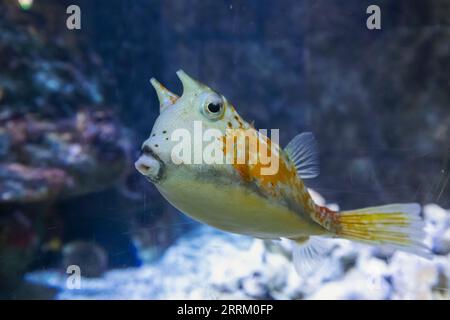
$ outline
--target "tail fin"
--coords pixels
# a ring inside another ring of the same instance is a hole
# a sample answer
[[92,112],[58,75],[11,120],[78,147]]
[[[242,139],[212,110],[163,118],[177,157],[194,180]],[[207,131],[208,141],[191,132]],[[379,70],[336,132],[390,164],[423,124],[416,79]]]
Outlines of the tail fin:
[[338,236],[348,239],[378,245],[386,245],[404,251],[410,252],[424,257],[429,258],[430,254],[423,241],[425,235],[424,228],[424,224],[419,215],[421,208],[419,204],[413,203],[407,204],[394,204],[340,212],[337,216],[337,222],[336,231]]

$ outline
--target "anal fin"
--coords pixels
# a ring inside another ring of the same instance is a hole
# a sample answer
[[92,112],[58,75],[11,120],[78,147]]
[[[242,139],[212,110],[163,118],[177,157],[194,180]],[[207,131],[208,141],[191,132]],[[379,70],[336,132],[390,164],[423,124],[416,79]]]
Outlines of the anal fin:
[[312,273],[322,268],[326,264],[326,260],[329,252],[331,248],[329,244],[326,239],[319,237],[313,236],[295,239],[291,239],[293,242],[293,247],[292,252],[294,267],[298,274],[302,277],[306,277]]

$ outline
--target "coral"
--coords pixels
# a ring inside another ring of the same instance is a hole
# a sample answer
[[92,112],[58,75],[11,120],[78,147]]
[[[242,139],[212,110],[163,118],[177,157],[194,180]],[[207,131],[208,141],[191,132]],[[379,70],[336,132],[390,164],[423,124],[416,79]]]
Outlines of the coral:
[[38,258],[37,253],[43,250],[51,233],[53,216],[62,214],[51,208],[63,200],[109,188],[120,182],[128,171],[131,146],[128,130],[118,120],[113,108],[105,103],[103,94],[105,83],[102,70],[91,51],[73,52],[69,41],[61,41],[59,33],[47,33],[45,29],[38,29],[30,16],[23,16],[15,4],[1,2],[0,7],[0,114],[0,254],[0,294],[15,287],[28,266]]
[[98,190],[109,186],[121,178],[127,164],[127,157],[126,150],[122,144],[126,142],[126,133],[107,111],[91,111],[87,109],[77,111],[73,117],[66,117],[49,120],[40,116],[3,112],[0,117],[0,125],[8,152],[0,164],[0,203],[42,201],[73,196]]

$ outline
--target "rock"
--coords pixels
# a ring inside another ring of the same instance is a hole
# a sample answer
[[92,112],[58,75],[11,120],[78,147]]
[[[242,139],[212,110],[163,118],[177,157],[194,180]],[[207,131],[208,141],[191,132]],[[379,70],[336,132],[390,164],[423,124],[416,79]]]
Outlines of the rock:
[[[118,120],[114,108],[106,103],[103,95],[107,86],[101,65],[95,59],[91,50],[72,50],[74,42],[67,39],[72,36],[60,28],[51,31],[47,29],[51,24],[52,13],[59,12],[55,5],[47,5],[48,10],[41,10],[45,4],[36,4],[33,8],[42,8],[29,14],[20,11],[17,2],[0,3],[0,120],[0,257],[0,282],[7,283],[9,288],[19,284],[21,274],[30,264],[40,260],[39,249],[44,246],[54,229],[62,229],[59,224],[56,228],[52,223],[62,213],[54,209],[63,201],[113,187],[123,180],[128,171],[131,146],[129,132]],[[17,219],[20,212],[20,221],[27,221],[26,229]],[[0,296],[5,292],[0,287]]]
[[439,254],[445,255],[450,253],[450,210],[446,210],[434,204],[429,204],[424,206],[423,210],[426,223],[426,228],[427,234],[426,239],[426,243],[431,249],[434,253]]
[[[2,59],[2,73],[0,77],[0,86],[2,93],[0,122],[0,203],[19,203],[35,201],[46,201],[75,196],[101,190],[112,185],[122,178],[127,169],[130,146],[130,139],[127,131],[118,120],[112,108],[104,103],[102,92],[107,85],[100,82],[103,70],[95,60],[89,50],[72,51],[71,42],[61,42],[58,38],[60,34],[47,34],[45,28],[35,30],[32,19],[18,19],[21,13],[16,4],[2,4],[0,6],[1,17],[0,28],[0,55]],[[40,13],[45,15],[45,10],[37,9]]]
[[389,267],[394,290],[392,298],[395,299],[433,299],[432,287],[437,283],[438,278],[438,269],[436,265],[433,261],[428,261],[424,259],[409,255],[402,252],[396,252],[393,257]]
[[10,138],[3,128],[0,128],[0,161],[4,159],[5,159],[9,152],[10,144]]
[[169,248],[163,257],[155,263],[138,268],[107,272],[100,280],[82,279],[82,289],[76,291],[65,290],[65,279],[63,275],[52,273],[36,273],[30,274],[26,277],[34,283],[49,284],[57,287],[61,290],[58,296],[61,299],[90,296],[102,297],[110,299],[119,298],[125,298],[132,290],[133,294],[126,298],[145,299],[184,298],[191,299],[242,298],[246,299],[263,298],[295,298],[298,293],[293,290],[285,291],[287,279],[291,285],[298,288],[299,278],[295,276],[295,271],[285,256],[266,252],[262,240],[254,240],[250,238],[222,233],[206,227],[201,227],[178,240],[176,244]]
[[62,266],[65,273],[69,266],[74,265],[80,267],[81,275],[88,278],[96,278],[102,276],[108,267],[108,256],[104,249],[95,243],[83,241],[77,241],[66,245],[63,249],[63,264]]
[[70,179],[63,170],[50,168],[50,169],[35,168],[14,163],[10,164],[0,164],[0,178],[0,202],[6,203],[10,202],[12,203],[29,202],[50,199],[59,193],[62,189],[69,187],[71,183]]
[[0,263],[0,297],[5,298],[9,296],[6,294],[12,292],[20,282],[28,264],[32,261],[37,251],[39,240],[39,234],[34,228],[33,223],[33,219],[18,209],[6,214],[0,214],[0,254],[1,258]]
[[[179,215],[173,207],[160,205],[155,203],[151,213],[145,209],[139,211],[132,220],[131,233],[133,244],[136,249],[139,260],[143,264],[150,264],[159,259],[164,252],[176,239],[178,234],[188,231],[192,225],[192,221],[183,216]],[[168,226],[174,226],[169,228]]]
[[17,114],[13,117],[0,119],[0,125],[4,126],[5,134],[11,137],[12,144],[14,148],[0,165],[0,174],[2,178],[0,185],[0,202],[20,202],[43,201],[56,198],[65,198],[103,189],[117,181],[126,170],[127,154],[126,148],[119,143],[126,141],[126,134],[109,112],[99,111],[80,110],[72,117],[49,121],[34,116]]
[[430,232],[441,231],[449,227],[450,227],[450,211],[442,208],[435,204],[428,204],[423,207],[424,218],[428,228],[431,229]]
[[437,254],[446,255],[450,253],[450,228],[437,235],[434,237],[432,247],[433,252]]
[[314,293],[307,299],[318,300],[377,300],[386,299],[389,297],[390,287],[387,281],[382,277],[371,275],[358,269],[355,269],[348,272],[342,279],[324,284]]

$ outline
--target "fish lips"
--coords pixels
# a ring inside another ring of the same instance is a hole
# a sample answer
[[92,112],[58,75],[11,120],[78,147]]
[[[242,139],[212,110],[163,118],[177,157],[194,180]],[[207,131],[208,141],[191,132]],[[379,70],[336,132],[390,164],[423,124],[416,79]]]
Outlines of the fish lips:
[[154,150],[147,146],[144,146],[142,150],[142,154],[139,159],[135,163],[136,169],[150,181],[156,183],[163,179],[165,171],[165,164],[161,159],[154,151]]

